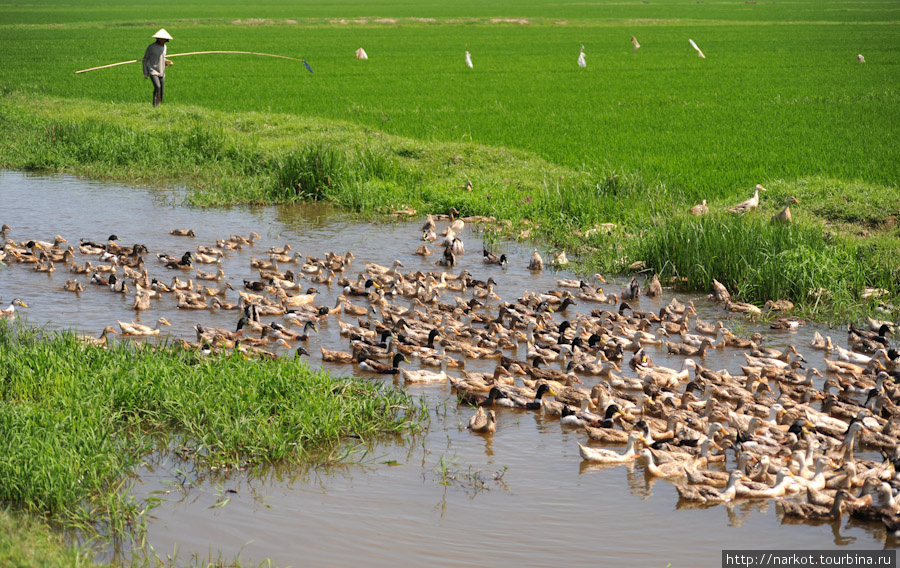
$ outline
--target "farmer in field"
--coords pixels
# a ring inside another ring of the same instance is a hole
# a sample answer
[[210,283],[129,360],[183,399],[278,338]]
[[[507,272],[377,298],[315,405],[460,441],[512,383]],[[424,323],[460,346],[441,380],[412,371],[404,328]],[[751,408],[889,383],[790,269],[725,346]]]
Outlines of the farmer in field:
[[156,40],[148,46],[143,57],[143,70],[144,78],[150,78],[153,84],[153,106],[156,107],[162,103],[163,99],[165,76],[165,67],[170,66],[173,61],[166,59],[166,43],[173,38],[165,29],[161,29],[152,36]]

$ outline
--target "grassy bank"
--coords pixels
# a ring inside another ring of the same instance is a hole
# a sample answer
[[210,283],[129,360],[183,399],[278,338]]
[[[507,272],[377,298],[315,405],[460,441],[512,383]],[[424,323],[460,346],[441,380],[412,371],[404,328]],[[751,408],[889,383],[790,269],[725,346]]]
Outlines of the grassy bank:
[[[813,176],[893,185],[900,176],[900,148],[890,142],[899,138],[900,66],[895,64],[900,38],[894,31],[899,13],[891,3],[806,0],[788,3],[638,1],[558,4],[539,0],[481,6],[469,1],[436,6],[380,0],[362,5],[343,2],[327,7],[272,4],[250,8],[205,0],[184,4],[166,2],[146,11],[126,2],[80,4],[76,15],[67,3],[50,0],[37,8],[25,3],[3,22],[29,21],[0,27],[0,84],[29,94],[124,104],[149,102],[151,87],[135,64],[75,75],[75,70],[141,57],[152,33],[163,26],[175,35],[169,53],[215,50],[246,50],[306,58],[316,73],[310,74],[298,61],[238,55],[177,57],[167,76],[166,100],[171,104],[234,112],[258,111],[351,122],[382,133],[431,142],[474,142],[487,146],[521,149],[545,160],[573,169],[609,166],[662,183],[691,201],[732,202],[755,184]],[[581,43],[585,45],[587,68],[575,65]],[[699,59],[687,39],[698,41],[708,58]],[[370,60],[358,62],[352,54],[364,45]],[[463,65],[464,50],[472,52],[474,70]],[[641,41],[641,49],[631,54],[631,35]],[[857,52],[868,58],[865,65],[856,62]],[[420,21],[409,16],[430,16],[434,21]]]
[[205,358],[179,349],[121,344],[110,349],[82,348],[72,334],[50,334],[0,323],[0,455],[0,502],[62,524],[118,536],[131,535],[149,504],[136,502],[128,496],[129,475],[149,453],[176,443],[180,457],[188,461],[187,468],[250,468],[264,463],[323,461],[336,458],[340,446],[348,437],[365,439],[417,428],[425,415],[407,393],[352,379],[337,379],[292,360],[246,360],[239,355]]
[[[411,207],[421,212],[445,212],[455,206],[464,215],[487,215],[500,220],[485,237],[535,238],[577,255],[585,270],[623,273],[632,262],[643,261],[667,277],[678,277],[683,287],[706,291],[713,277],[723,282],[742,300],[764,303],[767,299],[788,298],[819,318],[852,320],[873,309],[874,302],[861,299],[866,287],[884,288],[896,296],[900,270],[895,188],[887,185],[819,177],[770,182],[759,209],[741,218],[723,212],[727,204],[711,204],[712,215],[697,220],[686,213],[692,202],[660,180],[606,167],[573,169],[553,164],[526,152],[466,143],[430,143],[392,136],[347,123],[269,113],[230,113],[172,105],[150,112],[142,105],[100,104],[79,100],[31,99],[12,94],[0,106],[0,119],[7,135],[0,143],[0,165],[14,169],[59,171],[152,184],[182,184],[189,187],[188,200],[196,206],[326,200],[360,213],[375,214]],[[791,194],[802,202],[792,207],[795,220],[788,228],[770,224],[769,219]],[[465,190],[466,180],[473,180],[473,191]]]

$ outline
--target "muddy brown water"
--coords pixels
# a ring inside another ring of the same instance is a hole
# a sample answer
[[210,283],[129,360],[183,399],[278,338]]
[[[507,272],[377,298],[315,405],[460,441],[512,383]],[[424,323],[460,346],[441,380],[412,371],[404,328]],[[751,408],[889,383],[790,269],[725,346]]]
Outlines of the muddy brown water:
[[[152,496],[164,499],[151,513],[147,540],[158,555],[239,557],[248,565],[270,558],[280,566],[559,566],[719,566],[722,549],[876,549],[896,547],[896,539],[877,526],[848,522],[816,525],[783,523],[774,500],[745,501],[704,508],[679,508],[674,486],[645,476],[643,464],[601,468],[582,464],[576,444],[587,436],[537,413],[498,408],[498,432],[490,439],[464,430],[472,410],[458,407],[448,385],[410,386],[412,393],[425,397],[432,414],[428,432],[407,438],[380,441],[358,451],[350,464],[312,469],[277,467],[254,477],[242,472],[205,472],[183,485],[182,464],[170,455],[154,456],[139,471],[134,493],[140,499]],[[296,206],[203,210],[177,206],[178,197],[171,191],[141,189],[62,176],[40,176],[0,171],[1,222],[13,226],[8,238],[50,240],[58,233],[75,245],[82,238],[100,241],[115,233],[125,245],[144,243],[153,252],[177,255],[233,233],[262,235],[255,245],[228,257],[222,266],[237,289],[250,276],[249,256],[264,257],[268,246],[290,244],[294,250],[320,257],[326,252],[354,251],[353,276],[369,261],[387,265],[399,258],[408,270],[435,270],[434,256],[425,259],[411,254],[419,244],[421,219],[387,224],[362,223],[320,206]],[[29,323],[53,329],[74,328],[94,334],[118,320],[136,320],[130,293],[126,299],[89,284],[80,296],[61,290],[69,272],[61,267],[50,276],[19,266],[0,267],[0,304],[21,296],[30,306],[22,310]],[[537,292],[557,288],[556,279],[575,275],[548,270],[536,275],[526,269],[531,246],[507,242],[496,248],[511,259],[506,269],[481,265],[481,240],[471,227],[463,235],[467,250],[455,272],[467,267],[476,278],[496,277],[496,292],[504,299],[518,298],[525,289]],[[150,325],[162,314],[172,323],[169,334],[193,339],[195,323],[232,327],[236,312],[180,311],[166,298],[139,317]],[[807,347],[816,328],[843,344],[842,332],[809,326],[795,332],[763,330],[771,347],[795,343],[815,367],[824,369],[822,354]],[[308,343],[312,365],[322,365],[318,347],[347,350],[336,323],[330,319]],[[736,350],[708,354],[705,366],[740,372]],[[695,300],[701,318],[714,321],[726,315],[701,295],[679,295],[681,301]],[[666,355],[664,348],[648,347],[648,352],[657,364],[679,367],[683,358]],[[640,309],[658,309],[672,298],[669,291],[663,299],[640,299]],[[324,304],[333,305],[340,290],[318,285]],[[338,375],[359,374],[352,365],[324,365]],[[196,238],[171,237],[169,229],[193,227]],[[174,276],[149,256],[151,275]],[[727,324],[748,333],[757,328],[739,318]],[[491,362],[467,365],[470,370],[492,370]],[[606,289],[619,292],[624,283],[614,281]],[[586,311],[599,306],[581,303],[575,311]]]

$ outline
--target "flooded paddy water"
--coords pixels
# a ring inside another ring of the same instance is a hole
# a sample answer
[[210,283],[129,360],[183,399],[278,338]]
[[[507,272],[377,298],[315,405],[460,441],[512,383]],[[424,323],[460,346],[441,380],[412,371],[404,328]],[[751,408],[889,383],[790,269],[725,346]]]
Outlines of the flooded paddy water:
[[[897,541],[880,526],[848,520],[820,525],[784,523],[775,500],[763,499],[707,507],[681,506],[673,484],[647,476],[641,459],[627,466],[595,466],[581,460],[577,443],[587,443],[584,431],[537,412],[497,408],[497,432],[489,438],[465,430],[473,410],[459,406],[448,384],[410,385],[412,393],[425,397],[432,416],[426,432],[406,438],[379,441],[353,455],[350,464],[313,468],[275,467],[256,477],[243,472],[202,472],[186,483],[180,462],[172,455],[153,456],[141,470],[134,492],[138,498],[161,497],[164,501],[151,512],[147,540],[159,555],[240,557],[248,564],[270,558],[280,566],[469,566],[473,565],[580,566],[719,566],[722,549],[875,549],[896,547]],[[376,224],[358,221],[317,205],[202,210],[176,206],[173,193],[75,179],[0,172],[1,222],[12,226],[8,238],[52,240],[57,233],[76,245],[81,238],[102,242],[115,233],[123,245],[146,244],[150,274],[166,281],[190,276],[155,263],[156,251],[176,256],[232,234],[260,234],[255,244],[228,255],[221,266],[236,289],[257,273],[249,268],[250,257],[266,258],[266,248],[290,244],[293,250],[315,256],[352,251],[355,256],[347,274],[355,277],[368,261],[387,266],[401,259],[405,272],[442,270],[433,265],[439,254],[423,258],[412,253],[421,242],[420,219]],[[72,275],[61,265],[52,274],[36,273],[19,264],[0,268],[0,304],[20,296],[29,306],[20,310],[28,324],[55,329],[75,328],[94,335],[119,320],[152,324],[162,315],[172,324],[164,332],[193,341],[195,324],[234,328],[238,312],[178,310],[171,298],[163,298],[138,317],[132,308],[133,294],[117,295],[81,279],[86,289],[78,296],[61,288]],[[510,259],[506,268],[481,264],[481,241],[475,228],[467,227],[462,235],[467,251],[452,272],[468,269],[476,279],[496,278],[495,293],[508,302],[528,291],[541,292],[557,288],[556,278],[578,278],[566,271],[533,273],[526,268],[532,249],[528,244],[502,243],[495,248]],[[760,330],[771,348],[795,344],[811,364],[824,372],[823,352],[808,347],[816,329],[844,346],[845,332],[808,325],[796,331],[775,331],[739,318],[727,324],[747,334]],[[339,375],[365,376],[374,381],[395,380],[358,371],[354,365],[322,364],[319,347],[350,351],[333,315],[308,342],[309,362]],[[710,350],[703,366],[740,373],[742,349]],[[683,303],[694,299],[699,316],[706,320],[724,319],[726,314],[702,295],[677,295]],[[647,346],[647,353],[660,365],[679,368],[684,358],[667,354],[664,347]],[[657,311],[673,297],[668,289],[660,299],[642,298],[635,304],[640,310]],[[341,288],[311,284],[321,292],[317,304],[334,305]],[[579,302],[566,317],[610,306]],[[467,370],[492,371],[496,361],[469,361]],[[170,229],[193,228],[195,238],[171,236]],[[609,291],[621,292],[624,281],[603,286]],[[524,359],[524,345],[508,355]],[[229,292],[228,301],[237,301],[237,292]]]

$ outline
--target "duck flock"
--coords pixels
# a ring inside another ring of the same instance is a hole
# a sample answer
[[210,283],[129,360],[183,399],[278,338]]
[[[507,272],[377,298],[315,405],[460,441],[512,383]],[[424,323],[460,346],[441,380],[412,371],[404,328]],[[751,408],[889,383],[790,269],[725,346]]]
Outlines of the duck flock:
[[[136,313],[162,308],[219,312],[235,324],[229,328],[194,325],[195,336],[175,338],[175,346],[203,353],[236,349],[253,356],[274,357],[286,352],[313,357],[304,346],[324,322],[337,321],[346,349],[319,349],[323,361],[351,364],[359,371],[392,376],[406,384],[448,384],[471,413],[468,429],[481,436],[503,435],[496,428],[510,407],[557,417],[562,425],[585,433],[578,449],[583,461],[615,465],[644,460],[647,474],[673,481],[681,499],[708,504],[744,499],[778,499],[784,515],[812,521],[835,521],[845,515],[884,524],[890,532],[900,530],[900,484],[898,359],[891,323],[870,320],[864,329],[848,326],[846,348],[817,333],[812,343],[780,349],[765,348],[763,337],[738,338],[721,322],[702,322],[692,304],[673,299],[657,311],[640,311],[641,296],[660,296],[663,287],[655,274],[643,285],[634,277],[619,293],[604,293],[600,274],[586,280],[558,279],[554,290],[522,291],[521,298],[502,298],[494,291],[508,258],[482,248],[482,280],[456,267],[465,250],[461,235],[481,218],[458,219],[451,215],[429,215],[421,231],[422,245],[408,253],[425,257],[435,270],[406,273],[401,259],[388,266],[356,261],[352,252],[304,256],[285,243],[250,258],[247,274],[226,276],[221,261],[257,249],[258,234],[232,235],[172,256],[141,245],[121,246],[114,234],[103,243],[83,239],[76,247],[59,235],[51,241],[12,239],[12,228],[2,226],[0,260],[11,269],[66,274],[62,288],[77,295],[92,287],[129,298]],[[804,323],[788,314],[789,302],[769,302],[764,308],[732,301],[726,288],[714,280],[711,296],[727,313],[765,314],[772,327],[791,331]],[[105,347],[111,336],[156,336],[169,322],[161,316],[154,326],[124,321],[81,339],[86,345]],[[708,350],[729,351],[743,362],[740,375],[703,366]],[[811,367],[802,353],[810,349],[824,352],[825,369]],[[664,352],[683,362],[674,369],[654,363],[651,356]],[[11,319],[28,301],[16,297],[0,315]],[[320,303],[320,287],[340,291],[333,305]],[[527,268],[541,272],[545,263],[535,249]],[[476,373],[465,368],[476,360],[494,370]],[[194,240],[191,229],[174,229],[170,234]],[[551,260],[557,267],[569,263],[562,252]]]

